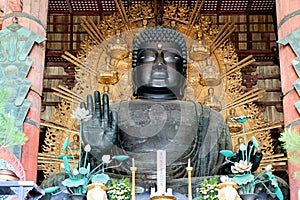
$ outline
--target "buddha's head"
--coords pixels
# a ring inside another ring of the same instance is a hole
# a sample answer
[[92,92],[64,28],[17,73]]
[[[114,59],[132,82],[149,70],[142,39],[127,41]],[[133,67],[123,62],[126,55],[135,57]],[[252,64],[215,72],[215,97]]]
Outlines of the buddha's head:
[[138,35],[134,41],[132,56],[132,64],[133,70],[132,77],[134,93],[134,96],[141,99],[180,99],[183,97],[186,84],[187,50],[185,40],[182,34],[174,28],[162,26],[157,26],[155,27],[148,27],[143,30],[143,32]]

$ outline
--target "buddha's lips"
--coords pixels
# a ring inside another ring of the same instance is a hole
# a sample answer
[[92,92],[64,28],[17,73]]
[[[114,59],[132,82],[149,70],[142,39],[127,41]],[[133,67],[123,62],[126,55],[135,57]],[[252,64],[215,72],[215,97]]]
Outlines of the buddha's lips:
[[166,79],[168,78],[168,74],[166,70],[154,70],[153,72],[152,70],[151,77],[153,79]]

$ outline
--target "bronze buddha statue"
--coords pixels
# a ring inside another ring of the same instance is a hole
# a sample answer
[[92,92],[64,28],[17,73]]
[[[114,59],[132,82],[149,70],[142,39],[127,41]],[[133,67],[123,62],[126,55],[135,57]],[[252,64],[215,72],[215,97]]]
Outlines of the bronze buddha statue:
[[[183,100],[186,83],[187,59],[187,52],[184,38],[178,30],[168,27],[158,26],[160,27],[148,27],[135,38],[132,54],[132,77],[135,100],[125,100],[115,104],[109,105],[108,94],[104,93],[101,101],[99,91],[95,91],[94,96],[88,95],[86,104],[80,104],[87,107],[94,116],[88,121],[83,123],[83,141],[91,146],[91,153],[95,158],[101,160],[103,154],[118,155],[116,154],[125,154],[135,158],[136,174],[136,185],[148,189],[157,183],[156,170],[156,150],[165,150],[167,155],[167,186],[173,189],[177,200],[187,200],[186,196],[177,193],[187,193],[187,160],[190,159],[190,164],[193,168],[192,175],[194,184],[199,183],[203,177],[222,173],[230,173],[231,164],[223,164],[224,157],[219,154],[220,150],[232,150],[231,139],[228,128],[221,114],[209,107],[197,102]],[[120,167],[111,171],[116,178],[131,177],[131,162],[125,163]],[[262,152],[256,153],[251,158],[255,170],[259,165],[262,156]],[[50,176],[44,183],[43,188],[53,186],[54,179]],[[137,195],[137,200],[149,199],[149,192]],[[65,174],[58,173],[54,178],[60,178],[54,181],[59,182],[64,181]],[[237,162],[243,156],[239,151],[232,161]]]
[[[224,160],[218,151],[232,148],[230,134],[222,115],[210,108],[199,103],[191,101],[182,101],[186,84],[187,60],[187,51],[184,36],[177,30],[171,27],[159,26],[157,27],[148,27],[135,38],[133,47],[132,56],[132,76],[134,95],[137,100],[124,101],[108,106],[108,95],[103,94],[101,107],[99,92],[95,92],[93,105],[92,95],[88,95],[88,109],[95,115],[90,121],[83,123],[83,136],[84,142],[90,144],[92,148],[92,154],[99,160],[103,154],[127,154],[134,158],[137,169],[137,183],[145,187],[156,185],[156,150],[163,150],[167,151],[167,181],[176,180],[187,177],[186,169],[188,157],[191,159],[191,165],[195,168],[192,172],[193,177],[207,176],[217,174]],[[122,165],[119,172],[123,175],[131,174],[130,163]],[[186,180],[183,184],[187,185]]]

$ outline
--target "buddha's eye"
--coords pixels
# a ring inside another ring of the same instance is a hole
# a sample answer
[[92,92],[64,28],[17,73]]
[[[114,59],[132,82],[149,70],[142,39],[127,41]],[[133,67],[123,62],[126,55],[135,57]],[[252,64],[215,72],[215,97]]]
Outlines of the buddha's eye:
[[153,62],[155,59],[155,57],[151,56],[141,56],[143,57],[139,58],[140,61],[145,62]]
[[181,58],[180,56],[174,53],[170,52],[166,52],[164,55],[164,58],[165,62],[170,63],[179,61]]
[[164,60],[166,63],[175,63],[181,60],[182,59],[181,54],[181,52],[177,49],[173,48],[170,48],[163,50],[163,53],[162,51]]
[[155,53],[153,51],[149,50],[143,50],[143,52],[142,50],[138,56],[138,62],[142,63],[147,62],[154,62],[156,57]]

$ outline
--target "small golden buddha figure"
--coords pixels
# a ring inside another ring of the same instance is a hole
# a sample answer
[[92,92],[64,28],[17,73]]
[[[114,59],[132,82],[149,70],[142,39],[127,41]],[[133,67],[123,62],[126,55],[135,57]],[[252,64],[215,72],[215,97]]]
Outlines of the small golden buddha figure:
[[185,90],[185,92],[184,99],[187,100],[195,101],[196,99],[195,91],[194,90],[192,86],[187,86]]
[[111,86],[111,87],[108,85],[104,85],[102,89],[102,93],[105,93],[111,96],[110,100],[113,102],[115,101],[115,95],[113,94],[114,86]]
[[202,31],[198,31],[197,34],[197,42],[194,42],[191,47],[190,53],[189,55],[192,60],[197,61],[205,60],[209,55],[208,52],[208,46],[204,40],[203,39],[203,35]]
[[229,114],[226,118],[226,122],[229,128],[229,131],[232,133],[236,133],[241,131],[242,129],[242,124],[232,119],[234,117],[236,117],[236,112],[235,108],[231,108],[229,112]]
[[78,159],[79,158],[80,150],[80,143],[79,136],[78,134],[74,134],[72,139],[74,140],[69,144],[69,146],[71,149],[75,159]]
[[142,21],[142,25],[144,28],[147,27],[148,23],[148,20],[147,19],[143,19]]
[[118,74],[115,66],[110,63],[112,63],[112,59],[108,56],[107,58],[106,56],[105,62],[100,68],[100,74],[98,80],[99,83],[104,84],[114,84],[118,82],[119,78],[118,79]]
[[221,82],[220,74],[216,67],[212,64],[212,61],[209,57],[206,61],[206,66],[205,66],[201,69],[200,76],[200,84],[206,86],[216,86],[220,84]]
[[237,144],[235,145],[234,146],[234,152],[237,152],[238,153],[240,149],[240,145],[243,144],[244,144],[244,140],[243,137],[239,137],[237,140]]
[[208,91],[208,95],[204,97],[204,105],[205,105],[219,112],[220,110],[221,112],[221,103],[218,99],[216,95],[214,93],[214,88],[209,88]]
[[113,38],[111,40],[108,45],[107,53],[113,58],[120,60],[125,58],[128,57],[129,52],[128,49],[128,45],[122,35],[120,30],[116,30],[116,36]]
[[170,23],[170,26],[174,28],[176,28],[176,21],[172,20]]
[[103,93],[111,94],[110,93],[110,91],[109,86],[103,86]]

